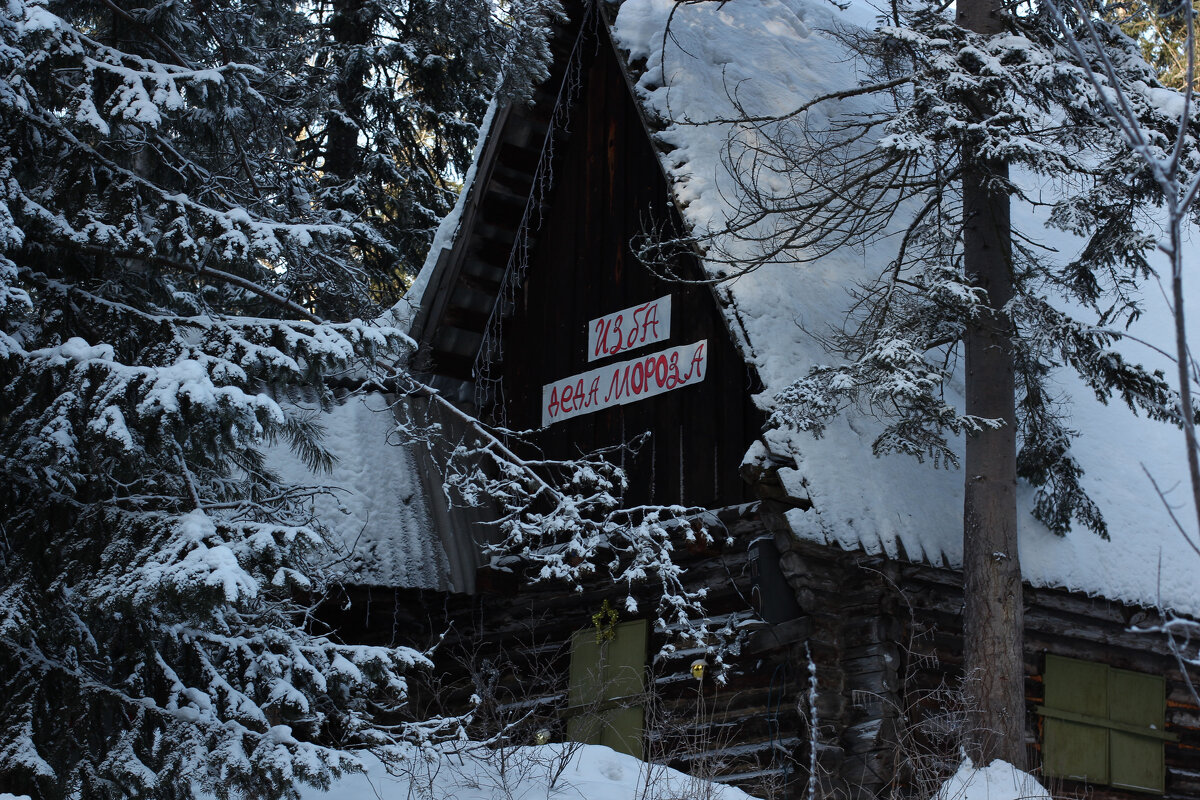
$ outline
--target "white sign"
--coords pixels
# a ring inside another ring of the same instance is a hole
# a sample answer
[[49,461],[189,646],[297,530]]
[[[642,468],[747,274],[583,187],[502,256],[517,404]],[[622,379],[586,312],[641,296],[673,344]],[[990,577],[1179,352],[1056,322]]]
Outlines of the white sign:
[[670,336],[671,313],[671,296],[668,295],[640,305],[624,309],[588,322],[588,360],[591,361],[666,340]]
[[707,339],[673,348],[643,357],[604,366],[544,386],[542,397],[542,426],[546,427],[555,422],[608,408],[633,402],[704,381],[707,365]]

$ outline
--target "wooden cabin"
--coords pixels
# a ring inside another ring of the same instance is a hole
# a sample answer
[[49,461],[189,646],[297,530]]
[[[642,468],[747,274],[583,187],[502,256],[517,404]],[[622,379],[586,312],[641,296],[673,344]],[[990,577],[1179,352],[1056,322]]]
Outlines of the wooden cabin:
[[[700,506],[724,535],[710,545],[679,548],[692,585],[709,588],[709,611],[747,635],[720,676],[702,648],[662,653],[665,635],[623,608],[627,588],[596,583],[579,592],[487,567],[477,544],[490,536],[486,509],[461,509],[444,500],[436,454],[412,456],[429,504],[426,519],[445,548],[444,582],[369,581],[347,589],[337,612],[341,635],[368,642],[441,642],[431,690],[414,692],[414,704],[480,697],[479,731],[518,743],[567,738],[595,741],[739,784],[761,797],[919,796],[957,767],[961,712],[961,473],[869,453],[873,419],[852,413],[820,439],[762,429],[771,395],[826,355],[813,333],[874,255],[848,249],[811,266],[773,265],[721,284],[730,267],[694,249],[680,248],[654,271],[639,261],[634,246],[648,232],[696,231],[719,204],[722,133],[699,123],[727,115],[729,96],[753,104],[755,76],[742,61],[788,65],[758,76],[805,97],[848,69],[827,29],[864,22],[864,12],[799,0],[685,4],[627,0],[624,4],[572,2],[556,39],[553,71],[531,105],[498,107],[485,126],[467,187],[409,297],[416,368],[449,399],[555,458],[610,448],[631,478],[627,502]],[[1026,691],[1030,764],[1062,796],[1200,798],[1200,707],[1163,637],[1134,630],[1160,621],[1159,607],[1196,615],[1199,570],[1155,505],[1121,468],[1121,447],[1167,448],[1173,440],[1123,411],[1079,406],[1102,427],[1080,439],[1114,540],[1105,543],[1084,531],[1056,538],[1030,516],[1022,517],[1022,557],[1026,575]]]

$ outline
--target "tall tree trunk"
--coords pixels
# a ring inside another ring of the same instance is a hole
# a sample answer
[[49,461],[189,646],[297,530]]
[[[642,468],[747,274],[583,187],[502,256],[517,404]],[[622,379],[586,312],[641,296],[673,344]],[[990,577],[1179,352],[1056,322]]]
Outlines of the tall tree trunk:
[[[1025,723],[1023,652],[1023,594],[1017,542],[1015,385],[1011,319],[1004,308],[1013,295],[1011,232],[1006,163],[983,160],[968,144],[963,153],[964,270],[973,283],[987,291],[988,312],[966,326],[966,414],[1003,421],[1003,427],[967,436],[965,459],[964,538],[964,671],[972,718],[968,754],[980,766],[1000,757],[1022,769],[1025,765],[1024,727]],[[1004,29],[998,0],[958,0],[957,21],[962,26],[980,33],[996,33]]]
[[339,109],[327,117],[327,143],[325,151],[325,171],[347,180],[356,173],[360,163],[358,142],[359,128],[356,122],[361,120],[363,113],[363,98],[369,65],[358,48],[369,41],[375,22],[366,0],[334,0],[332,13],[329,24],[334,41],[345,49],[342,56],[346,60],[340,65],[334,88],[337,96]]

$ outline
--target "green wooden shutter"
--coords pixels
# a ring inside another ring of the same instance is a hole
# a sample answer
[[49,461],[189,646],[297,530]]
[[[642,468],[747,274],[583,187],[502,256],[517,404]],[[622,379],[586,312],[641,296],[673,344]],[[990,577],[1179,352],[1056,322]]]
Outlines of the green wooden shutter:
[[[1043,755],[1045,772],[1051,775],[1095,783],[1108,783],[1108,731],[1085,722],[1047,716],[1044,729]],[[1047,654],[1044,674],[1045,706],[1049,709],[1066,712],[1070,715],[1103,720],[1107,718],[1107,666]]]
[[[1114,669],[1109,670],[1109,717],[1111,721],[1145,730],[1163,732],[1165,727],[1165,680],[1161,677]],[[1165,788],[1164,754],[1162,740],[1115,728],[1110,731],[1110,760],[1111,782],[1114,787],[1161,793]]]
[[1045,717],[1043,752],[1044,767],[1046,774],[1144,792],[1161,793],[1165,790],[1164,741],[1179,739],[1165,731],[1165,681],[1162,677],[1131,672],[1069,658],[1047,655],[1044,677],[1045,704],[1037,709]]
[[568,738],[575,741],[598,745],[601,740],[602,721],[600,716],[580,712],[584,709],[597,703],[603,696],[604,681],[601,654],[601,645],[597,643],[594,629],[586,629],[573,635],[569,674],[568,713],[572,714],[568,720]]
[[595,627],[576,632],[572,640],[568,698],[568,737],[575,741],[604,745],[639,758],[643,757],[644,710],[639,701],[645,690],[647,622],[639,620],[615,626],[613,639],[597,643]]

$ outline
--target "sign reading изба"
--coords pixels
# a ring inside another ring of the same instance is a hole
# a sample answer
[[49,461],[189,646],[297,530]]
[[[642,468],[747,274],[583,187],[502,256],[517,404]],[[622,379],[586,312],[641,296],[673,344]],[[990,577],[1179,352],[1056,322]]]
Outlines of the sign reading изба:
[[671,296],[667,295],[640,305],[627,308],[588,322],[588,360],[591,361],[666,340],[670,336],[671,314]]
[[542,426],[615,406],[633,402],[703,381],[707,367],[707,339],[680,346],[642,357],[608,365],[545,385],[542,394]]

